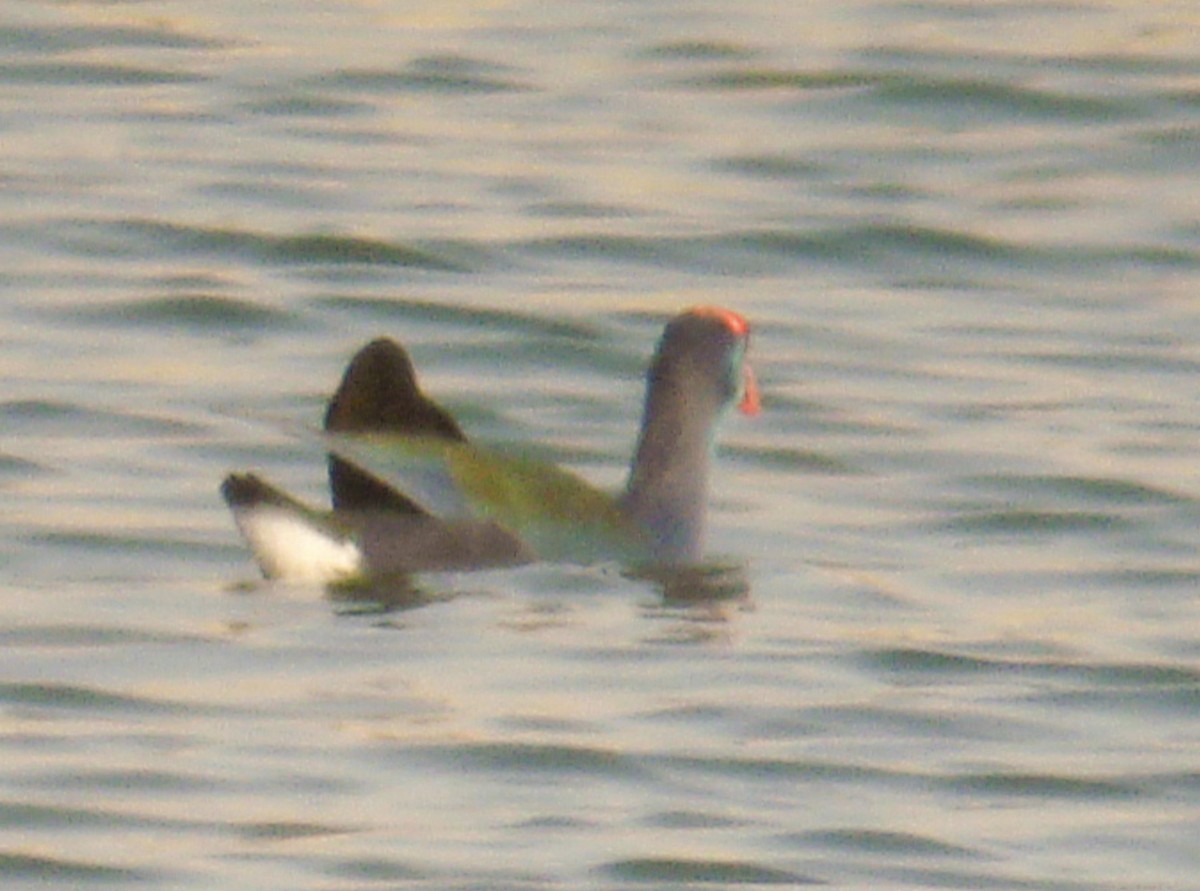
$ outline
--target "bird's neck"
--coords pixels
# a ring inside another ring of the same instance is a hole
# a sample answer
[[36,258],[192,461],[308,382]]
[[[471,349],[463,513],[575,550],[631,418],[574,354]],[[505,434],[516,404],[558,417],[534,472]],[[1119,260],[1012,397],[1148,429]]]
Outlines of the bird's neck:
[[623,510],[650,533],[655,560],[665,562],[689,562],[699,559],[702,547],[707,503],[709,470],[713,451],[713,430],[720,407],[680,387],[671,379],[653,380],[648,392],[642,426],[626,490],[621,501]]

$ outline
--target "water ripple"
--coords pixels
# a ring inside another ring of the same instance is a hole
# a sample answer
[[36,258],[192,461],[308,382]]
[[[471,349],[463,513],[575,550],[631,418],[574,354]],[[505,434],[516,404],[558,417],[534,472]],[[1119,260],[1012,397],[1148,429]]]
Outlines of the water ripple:
[[65,241],[88,253],[144,255],[146,251],[209,255],[236,256],[265,263],[399,266],[442,271],[472,271],[453,250],[438,251],[437,245],[429,248],[361,236],[326,234],[277,235],[234,228],[187,225],[148,219],[129,219],[105,222],[83,220],[65,224]]
[[114,791],[130,794],[134,792],[155,795],[166,793],[174,795],[208,795],[218,790],[230,790],[237,787],[232,781],[213,774],[190,773],[148,768],[110,769],[97,768],[76,770],[66,769],[25,777],[20,784],[32,788],[64,788],[104,796]]
[[748,60],[758,56],[760,52],[751,46],[724,40],[692,39],[688,40],[675,40],[652,44],[639,53],[642,58],[651,59],[678,60],[710,62],[737,60]]
[[[341,294],[316,297],[311,302],[312,306],[356,315],[389,326],[408,326],[416,324],[450,325],[460,332],[464,329],[476,329],[488,332],[503,332],[511,334],[571,339],[576,347],[596,339],[599,330],[597,324],[561,317],[553,317],[537,311],[514,308],[463,306],[438,301],[394,297],[378,298]],[[519,343],[512,347],[515,354],[527,352]]]
[[737,91],[781,90],[804,90],[876,86],[886,81],[883,76],[868,72],[804,70],[742,67],[687,78],[680,81],[678,85],[698,90]]
[[110,49],[115,47],[161,49],[228,49],[234,45],[232,41],[188,34],[170,27],[124,25],[108,26],[93,23],[86,26],[55,25],[51,27],[0,25],[0,45],[6,52],[37,54],[96,49]]
[[1005,77],[983,78],[973,75],[935,74],[917,69],[909,71],[882,71],[867,69],[793,69],[740,65],[734,68],[692,76],[680,81],[681,86],[708,91],[802,91],[844,89],[891,109],[906,107],[931,107],[940,113],[957,108],[993,122],[998,119],[1105,122],[1136,116],[1138,107],[1133,102],[1111,97],[1082,95],[1020,85]]
[[344,827],[321,823],[285,820],[241,823],[236,827],[240,836],[252,841],[285,841],[298,839],[321,838],[346,834],[355,831]]
[[866,652],[862,657],[891,671],[972,673],[981,671],[1008,674],[1023,672],[1047,675],[1075,675],[1106,684],[1200,684],[1200,670],[1176,665],[1108,663],[1041,662],[970,655],[931,649],[897,648]]
[[111,866],[93,862],[13,852],[0,851],[0,878],[6,878],[11,881],[24,881],[35,880],[54,884],[61,887],[61,883],[138,883],[154,881],[165,878],[157,873],[144,870]]
[[562,256],[730,273],[775,267],[781,261],[837,261],[885,265],[894,271],[897,262],[911,266],[933,264],[940,270],[955,262],[965,269],[979,271],[979,264],[1000,264],[1051,271],[1100,266],[1138,265],[1171,268],[1200,268],[1200,251],[1188,248],[1047,245],[1026,243],[975,234],[959,229],[884,220],[818,230],[784,228],[729,231],[708,235],[679,236],[675,235],[636,236],[606,233],[564,235],[513,244],[514,248],[539,256]]
[[337,118],[367,113],[373,108],[369,103],[328,96],[318,92],[310,91],[304,92],[296,91],[282,94],[272,95],[242,103],[239,107],[248,112],[265,116],[305,118]]
[[642,775],[642,770],[635,760],[623,753],[590,746],[519,743],[490,743],[484,742],[426,750],[426,754],[439,760],[449,760],[461,768],[468,768],[486,773],[521,775],[531,772],[570,775],[594,775],[630,779]]
[[928,524],[929,528],[958,533],[1039,536],[1054,534],[1095,534],[1131,529],[1136,524],[1132,520],[1109,513],[1075,510],[1047,509],[1000,509],[966,513],[938,523]]
[[296,322],[296,314],[264,305],[248,299],[239,299],[212,294],[194,293],[134,300],[77,310],[74,314],[77,318],[98,323],[108,323],[132,326],[176,327],[191,330],[275,330]]
[[385,858],[364,858],[357,858],[340,860],[325,867],[324,871],[332,876],[357,882],[388,883],[406,883],[430,878],[424,871],[402,861]]
[[0,702],[13,706],[71,710],[99,711],[113,713],[152,714],[169,714],[190,711],[192,707],[157,699],[114,693],[96,688],[67,684],[45,683],[9,683],[0,683]]
[[996,474],[970,477],[962,479],[963,485],[1000,491],[1010,497],[1047,497],[1055,500],[1086,504],[1104,504],[1137,506],[1154,505],[1172,505],[1190,503],[1196,500],[1163,488],[1134,480],[1109,477],[1041,474]]
[[1088,801],[1097,800],[1102,801],[1133,797],[1143,793],[1136,784],[1117,779],[1076,777],[1058,774],[1039,774],[997,771],[974,772],[940,780],[951,790],[984,796],[1054,798]]
[[180,633],[151,631],[124,626],[107,626],[60,624],[32,625],[0,630],[0,645],[9,648],[78,648],[89,649],[114,646],[136,646],[146,644],[182,644],[208,641],[205,637]]
[[0,477],[27,478],[31,476],[47,472],[47,468],[36,462],[15,455],[0,453]]
[[310,85],[327,89],[339,89],[377,94],[381,92],[406,91],[446,93],[457,95],[521,92],[530,88],[506,75],[502,67],[473,59],[454,55],[440,55],[416,59],[402,69],[378,69],[346,68],[333,71],[311,79]]
[[980,859],[989,857],[983,851],[949,843],[932,837],[905,832],[886,831],[856,828],[812,831],[787,837],[789,842],[800,844],[814,844],[847,852],[958,859]]
[[43,85],[138,88],[147,86],[198,83],[207,79],[204,75],[181,71],[176,68],[150,68],[128,64],[110,63],[86,63],[50,62],[44,63],[20,63],[0,64],[0,83],[15,85]]
[[1069,94],[1064,92],[1021,86],[1013,83],[958,76],[945,77],[910,75],[890,75],[877,81],[875,98],[894,106],[927,106],[940,112],[957,108],[993,122],[999,119],[1064,121],[1103,123],[1138,116],[1139,108],[1136,103],[1118,98]]
[[74,435],[178,437],[195,435],[202,429],[197,425],[170,417],[161,417],[129,412],[108,410],[85,407],[72,402],[46,399],[25,399],[0,403],[0,417],[10,433],[46,435],[58,431],[69,431]]
[[773,868],[749,862],[712,859],[692,859],[665,857],[648,857],[613,861],[599,869],[604,875],[622,882],[645,883],[674,883],[710,885],[825,885],[825,881],[790,871]]
[[132,300],[78,311],[77,315],[96,322],[110,322],[138,327],[144,325],[195,330],[278,330],[296,322],[295,313],[276,309],[253,300],[228,297],[218,294],[194,293]]

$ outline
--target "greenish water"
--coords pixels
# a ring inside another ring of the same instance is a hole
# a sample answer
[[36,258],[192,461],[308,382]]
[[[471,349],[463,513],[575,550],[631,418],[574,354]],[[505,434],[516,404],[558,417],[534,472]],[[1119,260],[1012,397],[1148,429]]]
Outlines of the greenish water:
[[[611,889],[823,884],[839,888],[1192,889],[1200,864],[1199,476],[1200,264],[1200,45],[1188,7],[1170,4],[813,3],[151,3],[13,3],[0,14],[0,689],[0,881],[7,887]],[[734,571],[701,579],[707,600],[608,568],[551,567],[422,578],[381,598],[259,583],[216,491],[227,470],[250,467],[313,501],[324,498],[324,456],[271,421],[313,425],[352,350],[381,333],[410,346],[427,387],[479,439],[561,462],[601,484],[619,485],[634,438],[645,365],[665,317],[695,303],[727,304],[749,317],[765,413],[726,425],[715,483],[709,545]]]

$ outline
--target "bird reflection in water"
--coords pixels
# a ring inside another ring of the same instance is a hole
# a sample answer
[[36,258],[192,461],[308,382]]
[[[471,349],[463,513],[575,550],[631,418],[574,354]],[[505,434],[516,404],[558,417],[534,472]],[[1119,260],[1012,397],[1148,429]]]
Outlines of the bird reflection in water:
[[627,577],[653,582],[659,596],[657,600],[644,606],[642,614],[645,618],[666,624],[648,642],[683,644],[726,642],[730,637],[732,621],[738,613],[752,609],[747,567],[741,563],[709,563],[700,565],[644,569],[627,573]]
[[[669,617],[699,624],[723,623],[729,621],[731,614],[750,609],[750,589],[747,568],[744,564],[731,562],[673,567],[647,567],[622,571],[623,578],[649,585],[656,597],[643,608],[647,617]],[[463,594],[462,590],[439,586],[427,575],[396,574],[330,584],[325,589],[327,598],[337,607],[339,614],[354,615],[402,612],[452,600]]]

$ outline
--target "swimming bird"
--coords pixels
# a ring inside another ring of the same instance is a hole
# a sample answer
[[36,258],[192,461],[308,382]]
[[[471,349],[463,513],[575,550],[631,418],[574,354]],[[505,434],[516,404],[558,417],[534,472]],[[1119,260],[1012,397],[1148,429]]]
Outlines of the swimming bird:
[[296,581],[322,582],[444,569],[475,569],[544,560],[583,563],[612,560],[633,566],[685,566],[702,559],[709,476],[718,420],[734,405],[748,415],[759,411],[759,391],[745,358],[751,330],[745,319],[729,309],[702,306],[681,313],[667,324],[649,369],[642,422],[626,487],[615,497],[596,489],[570,471],[470,443],[452,417],[421,392],[409,357],[396,342],[380,338],[356,353],[326,411],[323,441],[328,451],[334,511],[316,511],[252,474],[230,474],[222,484],[222,494],[265,576]]

